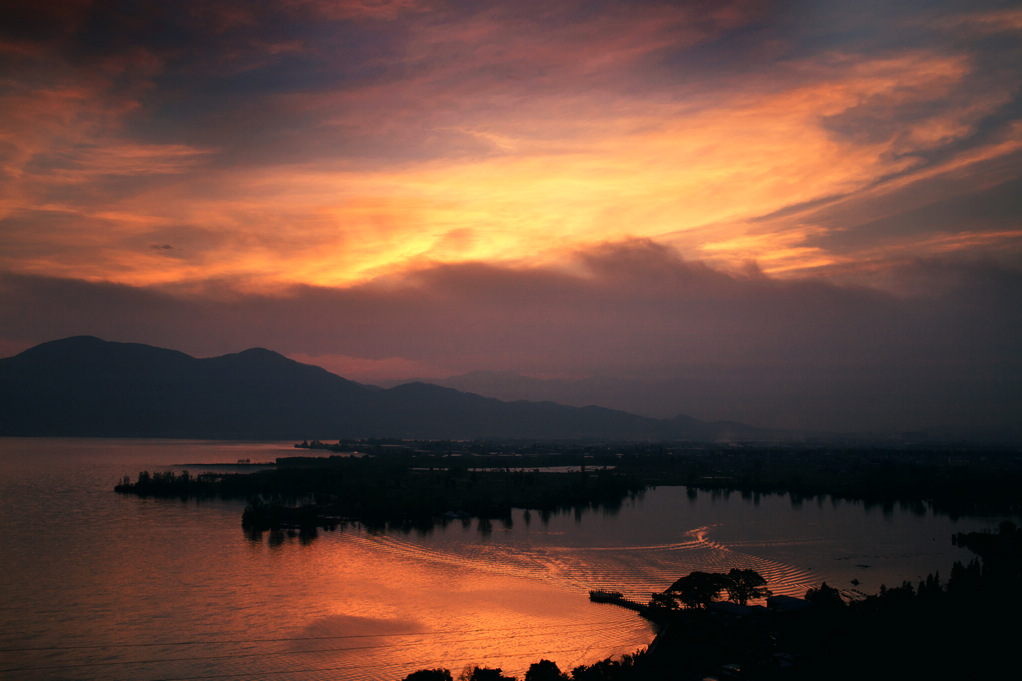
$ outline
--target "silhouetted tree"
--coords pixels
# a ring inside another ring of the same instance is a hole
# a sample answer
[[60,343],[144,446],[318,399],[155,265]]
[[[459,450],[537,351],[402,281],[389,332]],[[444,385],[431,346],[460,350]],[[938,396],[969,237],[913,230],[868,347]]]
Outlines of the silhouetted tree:
[[525,676],[525,681],[567,681],[568,676],[561,672],[556,663],[544,659],[531,665]]
[[442,668],[435,669],[425,669],[416,671],[405,677],[404,681],[454,681],[449,670]]
[[670,610],[675,610],[680,608],[677,596],[678,594],[668,591],[660,593],[653,593],[648,604],[649,608],[662,608]]
[[845,604],[838,590],[831,587],[824,581],[818,589],[809,588],[807,591],[804,599],[820,607],[839,607]]
[[667,593],[675,594],[678,601],[687,608],[704,608],[711,603],[717,601],[728,583],[727,575],[719,573],[710,573],[695,571],[688,575],[680,578],[666,590]]
[[459,681],[518,681],[513,677],[503,676],[501,668],[489,668],[477,666],[471,669],[466,668],[459,677]]
[[727,575],[727,581],[724,587],[732,601],[744,606],[751,599],[765,598],[771,596],[772,592],[766,588],[767,581],[754,570],[732,568]]
[[588,666],[582,665],[575,667],[571,673],[571,677],[572,681],[616,681],[623,678],[623,667],[621,662],[608,658]]

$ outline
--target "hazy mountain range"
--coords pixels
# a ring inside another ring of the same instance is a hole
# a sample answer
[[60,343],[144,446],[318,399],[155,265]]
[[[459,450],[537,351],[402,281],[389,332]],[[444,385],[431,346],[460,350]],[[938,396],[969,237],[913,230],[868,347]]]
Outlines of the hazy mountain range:
[[659,418],[672,418],[676,413],[662,396],[677,384],[673,378],[667,377],[660,382],[645,376],[641,382],[610,376],[594,376],[582,378],[535,378],[508,371],[473,371],[467,373],[437,378],[417,378],[404,381],[392,381],[381,384],[390,387],[413,381],[420,381],[508,401],[524,400],[537,401],[549,401],[572,406],[584,406],[596,402],[603,406]]
[[[415,381],[387,388],[350,381],[316,366],[299,363],[271,350],[256,348],[212,358],[196,358],[181,352],[140,344],[110,342],[89,336],[78,336],[45,343],[0,361],[0,435],[270,439],[332,439],[374,437],[436,439],[469,439],[478,438],[725,442],[787,442],[798,441],[955,446],[1019,446],[1019,438],[1012,433],[939,429],[906,433],[841,434],[760,428],[732,421],[705,421],[683,415],[660,419],[599,406],[570,406],[549,400],[528,401],[517,396],[550,397],[562,401],[581,401],[586,382],[537,380],[512,374],[479,372],[439,380],[447,385]],[[505,398],[484,397],[475,391]]]
[[712,441],[785,439],[791,435],[731,422],[706,422],[682,415],[660,420],[596,406],[574,407],[547,402],[506,401],[421,382],[408,383],[387,389],[352,382],[317,367],[296,362],[272,351],[258,348],[203,360],[175,351],[146,345],[110,342],[86,335],[45,343],[0,361],[0,434],[26,436],[123,436],[146,437],[328,439],[363,437],[461,438],[519,438]]

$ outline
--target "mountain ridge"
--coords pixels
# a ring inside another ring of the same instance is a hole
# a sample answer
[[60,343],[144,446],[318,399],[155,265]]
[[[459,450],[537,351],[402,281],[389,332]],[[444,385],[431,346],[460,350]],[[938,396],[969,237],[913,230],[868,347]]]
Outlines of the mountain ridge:
[[783,433],[729,422],[716,424],[681,415],[672,419],[657,419],[599,406],[574,407],[547,401],[506,401],[416,380],[386,389],[354,382],[316,366],[297,362],[267,348],[254,348],[210,358],[196,358],[179,351],[141,344],[106,341],[92,336],[77,336],[44,343],[0,361],[0,435],[183,437],[254,439],[331,439],[345,437],[398,437],[440,439],[470,439],[474,438],[648,440],[783,439]]

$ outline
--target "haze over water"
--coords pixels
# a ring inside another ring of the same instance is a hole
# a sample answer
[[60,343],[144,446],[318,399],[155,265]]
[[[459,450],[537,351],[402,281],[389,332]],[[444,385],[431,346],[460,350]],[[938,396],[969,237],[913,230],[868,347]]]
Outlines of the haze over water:
[[494,521],[487,532],[475,520],[454,522],[426,534],[370,533],[352,526],[305,541],[282,534],[248,538],[239,526],[243,501],[148,500],[114,494],[111,487],[123,476],[176,464],[271,460],[294,452],[289,443],[241,443],[117,440],[0,439],[0,582],[0,677],[26,679],[352,679],[399,679],[417,668],[444,666],[457,673],[467,664],[489,665],[520,676],[531,662],[553,658],[562,669],[643,648],[654,637],[650,625],[628,610],[587,601],[589,588],[617,589],[640,601],[691,571],[752,567],[766,577],[773,592],[799,596],[823,580],[849,593],[856,588],[868,593],[937,571],[947,576],[954,561],[972,557],[949,543],[952,532],[989,528],[996,520],[952,520],[932,514],[815,499],[795,506],[787,496],[743,499],[663,486],[624,503],[619,512],[588,511],[548,516],[516,510],[510,525]]

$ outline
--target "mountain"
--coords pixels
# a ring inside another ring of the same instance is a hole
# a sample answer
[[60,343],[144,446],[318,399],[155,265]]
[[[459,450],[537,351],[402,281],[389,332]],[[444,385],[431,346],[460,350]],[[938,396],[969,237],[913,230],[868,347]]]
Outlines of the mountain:
[[440,378],[431,378],[428,382],[461,391],[475,393],[492,397],[505,401],[529,400],[534,401],[551,401],[563,404],[576,404],[580,406],[592,401],[576,394],[577,385],[583,381],[564,379],[537,379],[506,371],[473,371],[468,373]]
[[386,389],[354,383],[314,366],[299,363],[261,347],[214,358],[198,359],[176,351],[138,344],[107,342],[94,337],[82,336],[45,343],[0,361],[0,434],[27,436],[106,436],[282,439],[377,437],[439,438],[459,439],[493,437],[536,439],[673,440],[776,439],[776,433],[734,423],[708,423],[685,417],[655,419],[600,407],[570,407],[550,402],[504,401],[418,381]]
[[550,401],[565,405],[580,406],[595,404],[656,418],[670,418],[686,411],[700,391],[700,385],[681,385],[677,378],[666,376],[623,377],[607,375],[567,378],[534,378],[507,371],[475,371],[467,373],[439,378],[422,379],[434,384],[508,401],[524,400],[533,401]]
[[299,364],[268,350],[256,349],[209,359],[197,359],[182,353],[144,345],[106,342],[93,337],[76,337],[39,345],[11,358],[0,360],[0,433],[23,435],[126,436],[181,437],[291,437],[299,433],[327,429],[340,420],[353,421],[363,407],[368,389],[315,367]]

